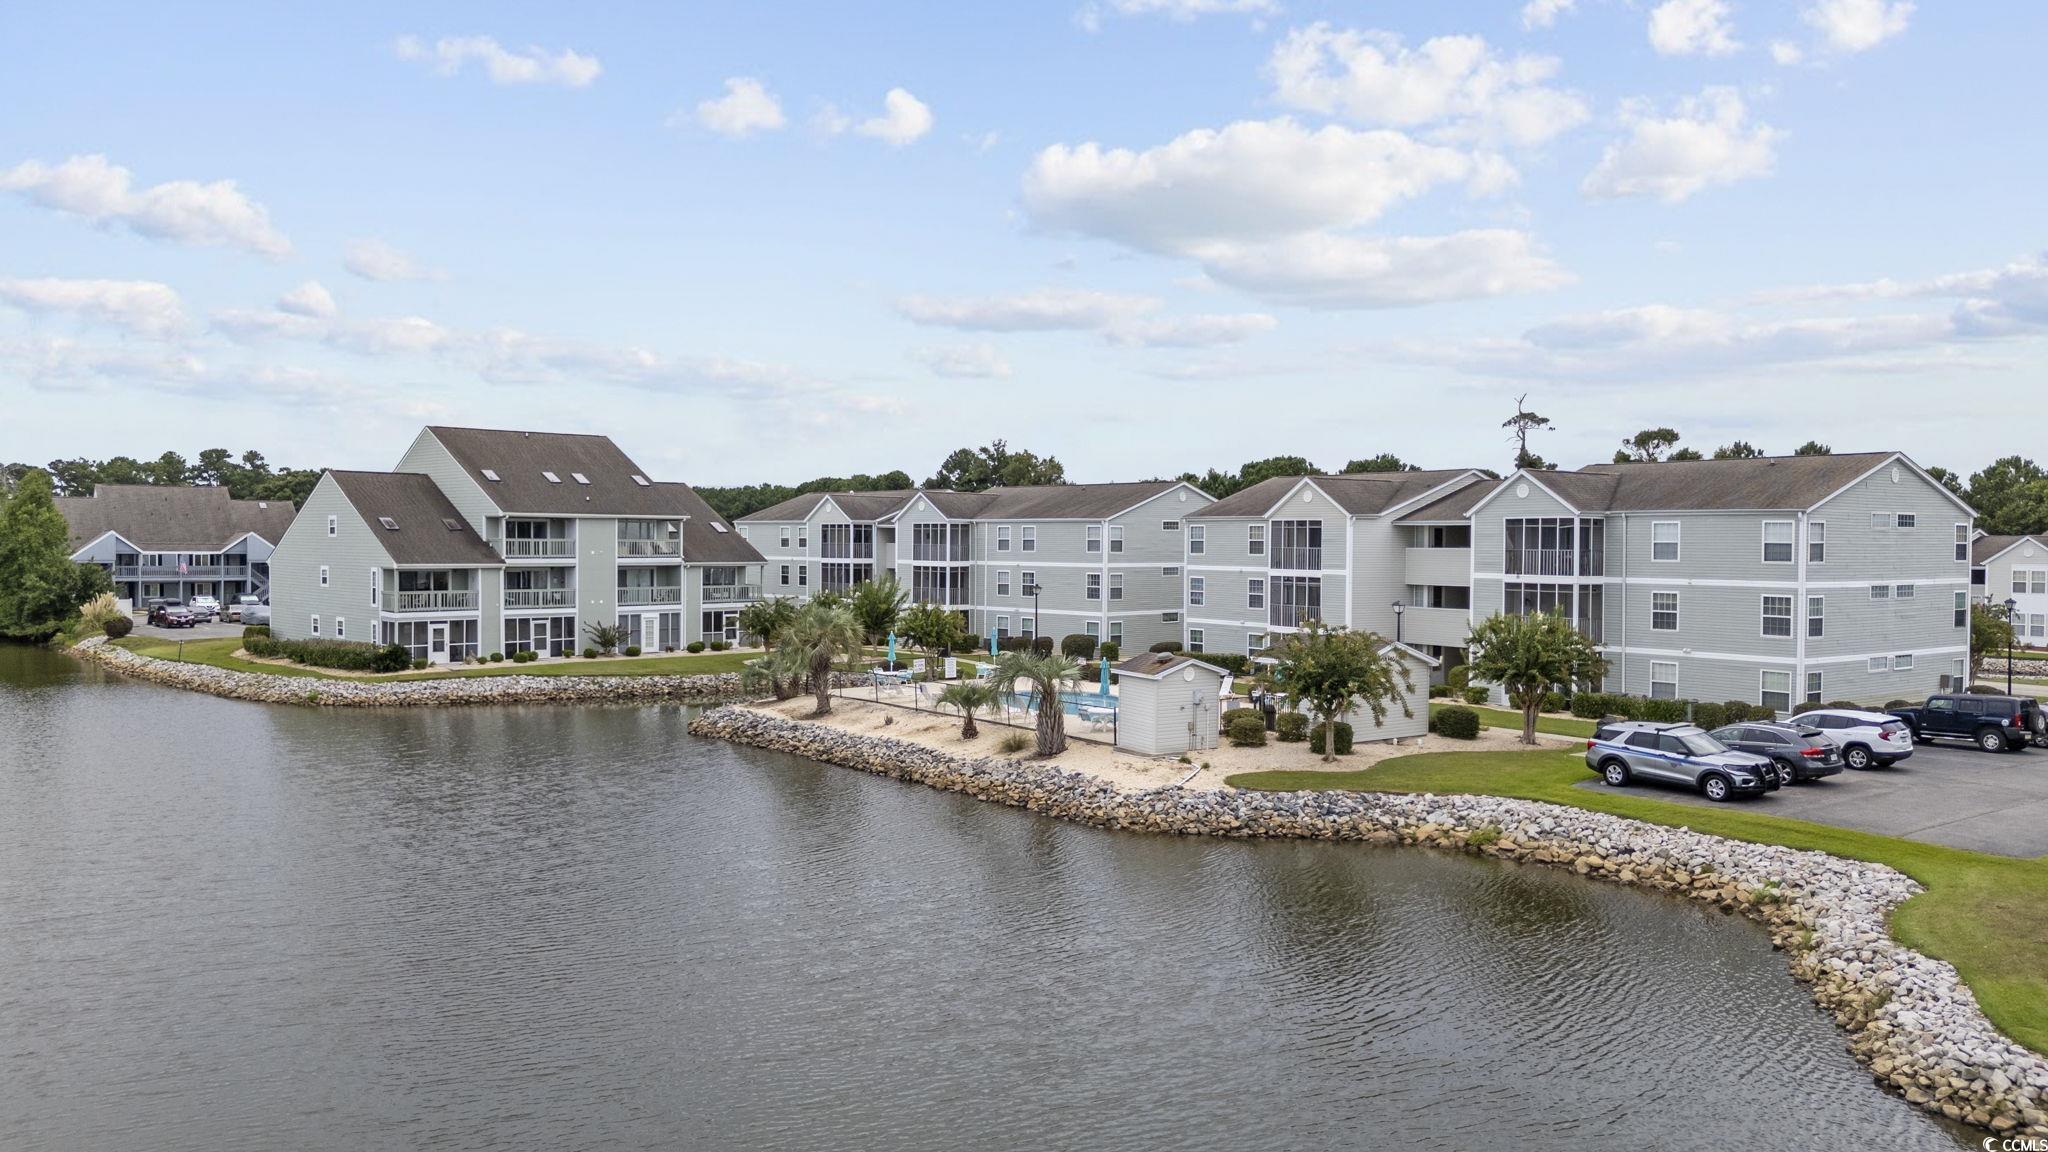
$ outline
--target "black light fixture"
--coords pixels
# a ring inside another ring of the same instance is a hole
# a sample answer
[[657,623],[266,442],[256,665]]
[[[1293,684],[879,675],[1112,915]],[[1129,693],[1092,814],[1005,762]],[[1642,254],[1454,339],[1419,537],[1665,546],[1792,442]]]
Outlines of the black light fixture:
[[2014,647],[2017,635],[2016,613],[2017,603],[2016,598],[2008,598],[2005,602],[2008,626],[2008,648],[2007,695],[2013,694]]
[[1396,600],[1391,605],[1396,621],[1396,643],[1400,643],[1402,639],[1402,618],[1405,611],[1405,606],[1402,601]]

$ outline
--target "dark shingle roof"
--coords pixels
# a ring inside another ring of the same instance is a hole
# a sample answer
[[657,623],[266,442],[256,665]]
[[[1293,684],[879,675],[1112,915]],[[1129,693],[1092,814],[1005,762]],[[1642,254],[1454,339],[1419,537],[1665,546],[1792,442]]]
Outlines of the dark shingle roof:
[[2022,541],[2030,539],[2038,545],[2048,549],[2048,542],[2039,536],[2015,535],[1983,535],[1972,541],[1971,558],[1973,564],[1985,564],[1993,558]]
[[806,519],[821,501],[829,497],[854,520],[877,520],[899,510],[917,491],[913,489],[853,492],[815,492],[802,494],[740,517],[740,522],[794,522]]
[[[1307,477],[1337,505],[1352,515],[1376,515],[1474,471],[1469,469],[1454,469]],[[1271,477],[1190,514],[1194,518],[1231,517],[1263,517],[1305,477]]]
[[1174,488],[1179,481],[1148,481],[1142,482],[1001,487],[973,493],[934,489],[843,493],[807,493],[739,518],[744,523],[804,520],[828,496],[854,520],[881,520],[902,511],[920,493],[944,515],[956,519],[1099,519],[1120,513]]
[[1399,517],[1397,523],[1405,524],[1426,523],[1462,522],[1471,508],[1500,485],[1500,481],[1480,477],[1469,483],[1457,486],[1441,496],[1417,507]]
[[[331,471],[326,474],[334,480],[393,562],[402,565],[501,566],[504,561],[464,520],[430,476],[407,473]],[[384,527],[380,519],[389,517],[397,526],[396,530]]]
[[[673,514],[688,517],[682,526],[684,562],[694,564],[732,564],[761,563],[764,557],[744,539],[688,485],[675,482],[661,482],[656,485],[676,510]],[[721,524],[726,531],[718,531]]]
[[1198,664],[1222,675],[1230,675],[1226,670],[1206,662],[1198,654],[1145,652],[1126,659],[1114,666],[1119,673],[1155,679],[1184,665]]
[[291,501],[233,500],[225,488],[100,484],[90,497],[59,497],[54,502],[69,526],[69,545],[74,551],[111,531],[140,548],[153,551],[213,552],[250,532],[275,545],[295,517]]
[[1813,456],[1594,465],[1573,473],[1544,473],[1537,478],[1581,510],[1628,511],[1694,510],[1789,510],[1810,508],[1891,458],[1896,453],[1877,452]]
[[[504,512],[521,514],[661,517],[682,514],[652,481],[642,486],[632,476],[649,477],[606,436],[430,426],[428,430],[439,440],[488,497]],[[482,475],[488,468],[500,478],[494,482]],[[553,472],[560,482],[549,481],[543,472]],[[576,481],[576,473],[588,478],[587,484]]]

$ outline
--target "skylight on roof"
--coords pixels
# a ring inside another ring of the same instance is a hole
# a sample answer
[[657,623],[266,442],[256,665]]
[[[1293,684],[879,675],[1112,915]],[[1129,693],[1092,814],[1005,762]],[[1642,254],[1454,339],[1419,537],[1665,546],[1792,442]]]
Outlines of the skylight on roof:
[[651,486],[649,480],[641,474],[633,474],[631,477],[635,484],[642,487],[647,487]]
[[724,535],[728,530],[725,524],[714,521],[712,524],[713,530]]
[[487,481],[494,482],[500,482],[500,477],[494,470],[486,468],[481,470],[481,474]]
[[399,526],[395,519],[385,516],[378,519],[383,528],[394,531],[398,530]]
[[551,483],[557,484],[561,483],[560,477],[555,472],[543,470],[542,474],[547,481]]
[[578,484],[585,485],[590,484],[590,480],[585,474],[578,472],[571,472],[572,477]]
[[450,531],[458,532],[464,528],[462,522],[456,519],[443,517],[442,521],[445,528]]

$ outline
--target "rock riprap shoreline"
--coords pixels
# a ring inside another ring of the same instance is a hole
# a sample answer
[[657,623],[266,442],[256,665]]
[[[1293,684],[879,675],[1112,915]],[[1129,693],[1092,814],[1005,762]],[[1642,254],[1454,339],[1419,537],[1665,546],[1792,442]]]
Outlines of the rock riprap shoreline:
[[138,655],[95,636],[73,647],[73,654],[137,679],[222,697],[264,703],[330,707],[397,707],[658,701],[717,704],[743,697],[739,673],[688,675],[500,675],[408,681],[365,681],[300,677],[247,672]]
[[1817,1002],[1848,1033],[1850,1051],[1883,1086],[1926,1110],[1997,1133],[2048,1137],[2048,1060],[1998,1033],[1951,965],[1915,952],[1890,938],[1889,912],[1922,889],[1892,867],[1777,846],[1752,844],[1563,806],[1487,796],[1334,792],[1271,793],[1165,787],[1135,792],[1055,765],[991,757],[972,759],[904,740],[860,734],[743,707],[720,707],[693,720],[691,733],[786,753],[971,796],[1101,828],[1180,835],[1333,840],[1437,847],[1568,868],[1576,873],[1682,896],[1763,922]]

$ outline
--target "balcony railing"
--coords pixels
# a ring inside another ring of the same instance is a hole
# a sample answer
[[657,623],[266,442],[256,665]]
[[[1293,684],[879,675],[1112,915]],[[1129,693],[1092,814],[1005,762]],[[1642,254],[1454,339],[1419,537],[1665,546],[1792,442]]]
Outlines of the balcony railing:
[[731,603],[758,599],[758,586],[751,584],[735,584],[733,585],[705,585],[703,589],[703,600],[707,603]]
[[1275,546],[1271,552],[1270,568],[1281,570],[1306,571],[1320,571],[1322,567],[1322,548],[1318,546]]
[[1524,549],[1509,549],[1504,556],[1504,572],[1509,575],[1573,575],[1574,550],[1568,549]]
[[247,578],[249,571],[248,565],[185,565],[183,571],[175,564],[151,565],[114,566],[112,578],[124,580],[169,578],[198,579],[234,579]]
[[623,557],[679,557],[680,550],[678,541],[639,539],[619,539],[618,544],[618,556]]
[[636,586],[617,589],[618,604],[622,606],[635,605],[664,605],[681,603],[681,586]]
[[573,603],[574,590],[566,587],[518,589],[509,588],[504,590],[504,608],[546,608],[567,607]]
[[389,599],[391,610],[397,612],[463,611],[476,610],[479,605],[479,594],[473,590],[416,591],[401,590],[394,593]]
[[501,555],[509,559],[520,558],[569,558],[575,556],[575,541],[567,539],[547,538],[502,538],[496,544]]

